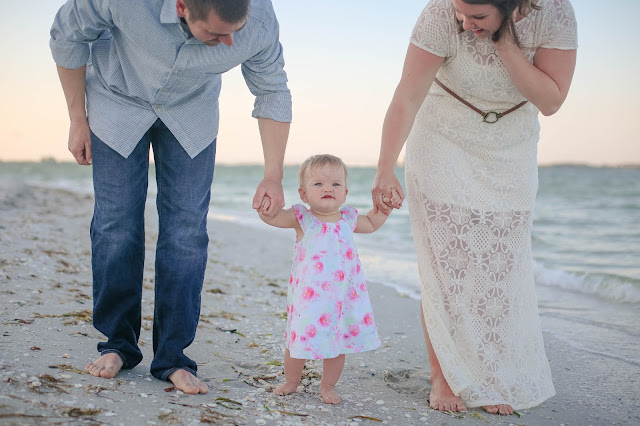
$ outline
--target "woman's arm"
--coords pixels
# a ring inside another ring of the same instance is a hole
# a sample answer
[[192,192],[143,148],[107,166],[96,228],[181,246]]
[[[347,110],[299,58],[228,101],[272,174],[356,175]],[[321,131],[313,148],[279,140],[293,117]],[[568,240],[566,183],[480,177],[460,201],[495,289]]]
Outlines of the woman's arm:
[[502,37],[496,44],[496,51],[501,58],[508,73],[518,90],[546,116],[551,115],[558,111],[567,96],[574,72],[576,61],[576,50],[566,50],[539,48],[535,54],[533,64],[529,62],[523,53],[509,37]]
[[392,206],[399,208],[404,197],[402,188],[394,173],[394,168],[401,150],[409,134],[418,111],[423,102],[440,66],[444,63],[444,58],[428,52],[410,43],[406,56],[402,75],[387,112],[383,125],[381,146],[377,174],[373,184],[372,195],[375,213],[379,209],[388,214],[392,208],[382,200],[383,195],[389,199],[393,198],[393,189],[400,197],[400,202]]

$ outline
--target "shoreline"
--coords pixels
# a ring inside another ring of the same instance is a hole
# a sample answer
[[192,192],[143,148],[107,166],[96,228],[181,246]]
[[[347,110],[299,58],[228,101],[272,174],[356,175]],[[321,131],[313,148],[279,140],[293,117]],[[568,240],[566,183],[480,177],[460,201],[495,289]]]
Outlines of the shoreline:
[[343,402],[332,407],[321,402],[319,394],[321,363],[311,360],[303,378],[304,391],[280,398],[269,391],[283,380],[282,369],[287,284],[292,246],[290,235],[282,231],[282,239],[272,232],[263,233],[255,228],[218,220],[209,220],[209,258],[202,296],[201,318],[195,342],[184,352],[198,362],[198,377],[209,385],[209,394],[194,396],[181,395],[170,389],[172,384],[153,379],[148,372],[151,357],[151,320],[153,312],[153,266],[157,224],[155,206],[148,201],[141,342],[144,359],[140,365],[109,380],[86,375],[83,367],[98,356],[96,345],[104,337],[91,326],[91,287],[89,225],[93,204],[92,196],[16,183],[0,178],[0,321],[3,325],[0,340],[0,422],[7,424],[54,424],[74,421],[132,425],[210,422],[221,424],[323,424],[380,423],[363,417],[378,419],[387,424],[457,424],[600,425],[640,423],[640,365],[573,348],[549,330],[561,330],[563,319],[556,314],[563,306],[546,291],[541,299],[543,332],[557,395],[536,408],[520,411],[522,417],[490,415],[478,408],[454,416],[428,409],[428,365],[419,318],[419,303],[382,284],[370,282],[370,297],[383,347],[377,350],[348,356],[337,390]]

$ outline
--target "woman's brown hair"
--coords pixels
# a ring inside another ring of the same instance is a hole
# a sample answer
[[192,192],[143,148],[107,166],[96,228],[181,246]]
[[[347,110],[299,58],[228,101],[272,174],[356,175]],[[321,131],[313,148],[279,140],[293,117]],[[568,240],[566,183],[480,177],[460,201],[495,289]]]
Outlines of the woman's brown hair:
[[[515,24],[512,17],[514,12],[518,7],[518,12],[523,16],[525,16],[533,10],[539,10],[541,7],[536,4],[534,0],[462,0],[464,3],[480,5],[491,5],[497,8],[499,12],[503,17],[503,21],[501,27],[492,35],[492,39],[495,43],[504,35],[511,36],[518,47],[522,47],[518,39],[515,29]],[[455,18],[459,34],[463,32],[462,22]]]

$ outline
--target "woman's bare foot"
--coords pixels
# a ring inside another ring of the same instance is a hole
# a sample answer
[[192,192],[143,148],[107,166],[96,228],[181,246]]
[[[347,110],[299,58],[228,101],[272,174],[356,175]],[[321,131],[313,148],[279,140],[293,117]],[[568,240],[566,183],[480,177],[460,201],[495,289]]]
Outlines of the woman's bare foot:
[[483,406],[482,408],[487,412],[491,414],[508,415],[514,414],[513,413],[513,407],[507,404],[499,404],[497,405],[493,405]]
[[323,401],[328,404],[336,404],[340,402],[340,398],[335,391],[335,386],[323,384],[321,384],[320,389],[321,396]]
[[168,376],[168,380],[171,381],[176,389],[188,394],[208,393],[208,389],[206,385],[189,372],[183,369],[179,369],[172,373]]
[[111,352],[103,355],[96,360],[90,363],[86,366],[86,370],[93,376],[105,378],[114,378],[123,366],[123,362],[119,355],[116,353]]
[[441,376],[430,379],[432,389],[430,395],[430,407],[436,410],[443,411],[450,411],[455,412],[466,411],[464,404],[460,398],[454,394],[445,379]]
[[291,382],[286,381],[284,384],[279,385],[274,389],[273,393],[281,396],[290,394],[296,392],[298,387],[299,383]]

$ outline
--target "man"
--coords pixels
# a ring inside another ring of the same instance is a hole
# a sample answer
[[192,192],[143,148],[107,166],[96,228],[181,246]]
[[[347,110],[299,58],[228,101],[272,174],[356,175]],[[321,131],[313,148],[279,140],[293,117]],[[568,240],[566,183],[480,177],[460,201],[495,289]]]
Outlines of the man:
[[86,367],[92,375],[109,378],[140,363],[143,357],[137,344],[141,322],[141,302],[144,255],[144,209],[147,189],[149,148],[153,148],[158,192],[159,232],[156,255],[152,374],[158,379],[171,381],[176,388],[190,394],[207,393],[207,387],[196,378],[197,365],[182,352],[194,339],[200,312],[200,297],[207,259],[208,236],[206,226],[215,155],[221,74],[238,65],[256,99],[253,114],[258,120],[265,161],[264,178],[257,187],[252,207],[272,216],[285,205],[282,187],[283,160],[291,118],[291,101],[278,34],[278,24],[270,0],[207,0],[69,0],[60,9],[52,26],[50,45],[66,99],[70,117],[69,148],[79,165],[92,165],[96,206],[91,225],[94,308],[94,326],[109,339],[98,344],[99,358]]

